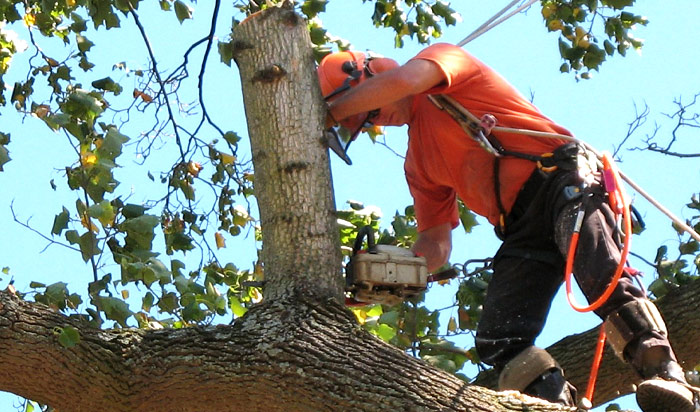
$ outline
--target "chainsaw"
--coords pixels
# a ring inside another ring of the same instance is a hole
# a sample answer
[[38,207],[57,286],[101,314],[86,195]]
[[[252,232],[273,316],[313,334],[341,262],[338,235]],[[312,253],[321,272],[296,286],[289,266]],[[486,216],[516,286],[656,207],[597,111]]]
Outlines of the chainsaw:
[[[377,304],[396,305],[405,299],[418,295],[427,289],[427,282],[448,279],[456,276],[457,272],[443,273],[436,275],[429,275],[425,258],[421,256],[417,256],[408,249],[390,245],[375,245],[373,229],[369,226],[365,226],[359,230],[353,246],[352,256],[346,266],[345,271],[346,285],[345,289],[348,295],[345,305],[354,306]],[[367,248],[363,249],[365,238],[367,242]]]

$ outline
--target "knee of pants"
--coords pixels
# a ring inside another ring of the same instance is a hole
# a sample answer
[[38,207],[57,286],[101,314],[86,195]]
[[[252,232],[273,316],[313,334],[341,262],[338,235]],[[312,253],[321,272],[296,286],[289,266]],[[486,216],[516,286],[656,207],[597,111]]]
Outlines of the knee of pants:
[[534,342],[530,339],[518,338],[507,338],[489,337],[480,330],[477,334],[475,341],[475,347],[480,360],[482,362],[495,367],[498,372],[513,358],[528,347],[532,346]]

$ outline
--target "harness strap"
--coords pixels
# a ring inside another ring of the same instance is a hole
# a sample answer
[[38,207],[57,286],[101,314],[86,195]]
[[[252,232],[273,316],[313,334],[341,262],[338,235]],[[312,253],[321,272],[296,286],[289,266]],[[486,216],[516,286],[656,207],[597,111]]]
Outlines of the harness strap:
[[561,167],[570,170],[576,168],[575,160],[579,151],[578,145],[572,143],[563,146],[553,152],[537,155],[515,151],[507,150],[495,136],[482,126],[482,122],[454,99],[446,95],[428,95],[429,100],[439,109],[450,115],[465,132],[469,136],[477,142],[481,147],[494,156],[493,170],[494,180],[494,196],[499,212],[499,222],[497,232],[505,236],[505,226],[507,212],[503,204],[500,187],[500,160],[504,157],[510,157],[528,160],[534,162],[540,170],[546,173],[550,173]]

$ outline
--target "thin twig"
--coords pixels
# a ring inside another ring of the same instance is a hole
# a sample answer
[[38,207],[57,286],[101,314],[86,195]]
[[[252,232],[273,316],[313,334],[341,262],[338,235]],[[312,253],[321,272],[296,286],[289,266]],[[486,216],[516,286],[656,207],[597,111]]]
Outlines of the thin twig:
[[64,247],[77,252],[80,252],[80,250],[64,243],[56,241],[52,238],[45,235],[41,232],[34,228],[29,225],[30,217],[26,223],[19,220],[14,210],[13,203],[14,205],[14,199],[10,205],[11,213],[14,221],[23,227],[33,232],[50,243],[39,253],[42,253],[50,246],[54,244]]

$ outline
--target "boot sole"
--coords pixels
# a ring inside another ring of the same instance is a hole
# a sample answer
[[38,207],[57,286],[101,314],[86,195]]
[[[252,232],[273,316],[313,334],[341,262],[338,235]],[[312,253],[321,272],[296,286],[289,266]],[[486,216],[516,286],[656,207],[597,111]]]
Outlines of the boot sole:
[[658,379],[643,381],[637,388],[636,397],[638,405],[643,412],[695,412],[695,407],[693,399],[693,394],[690,390],[675,382]]

